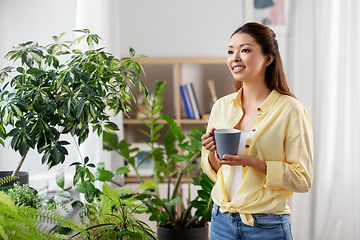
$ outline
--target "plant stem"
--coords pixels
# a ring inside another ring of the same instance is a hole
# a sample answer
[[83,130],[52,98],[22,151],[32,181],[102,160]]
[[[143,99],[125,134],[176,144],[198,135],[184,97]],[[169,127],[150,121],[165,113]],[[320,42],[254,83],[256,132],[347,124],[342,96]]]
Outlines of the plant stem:
[[120,187],[122,187],[124,186],[120,183],[114,180],[111,180],[110,182]]
[[[168,185],[167,183],[168,187],[167,192],[167,197],[170,202],[171,198],[170,200],[170,194],[171,178],[169,168],[169,164],[166,164],[166,168],[168,181],[167,180]],[[167,161],[169,162],[173,159],[171,158]]]
[[72,137],[75,143],[77,149],[80,157],[83,162],[84,160],[82,157],[81,152],[79,148],[79,145],[78,145],[76,140],[74,136],[74,135],[71,134]]
[[175,198],[176,195],[181,182],[181,179],[184,172],[190,165],[191,163],[199,157],[200,153],[199,151],[198,151],[194,153],[190,158],[187,163],[183,168],[179,174],[176,181],[173,191],[171,199]]
[[186,222],[185,229],[186,229],[190,227],[199,217],[197,216],[192,217],[187,223]]
[[15,170],[12,174],[11,176],[17,176],[17,175],[20,170],[20,169],[22,166],[26,156],[27,156],[27,154],[29,150],[29,147],[26,152],[19,162]]
[[190,188],[191,190],[190,176],[190,172],[191,171],[187,170],[187,176],[188,190],[188,200],[190,203],[191,199],[191,193]]

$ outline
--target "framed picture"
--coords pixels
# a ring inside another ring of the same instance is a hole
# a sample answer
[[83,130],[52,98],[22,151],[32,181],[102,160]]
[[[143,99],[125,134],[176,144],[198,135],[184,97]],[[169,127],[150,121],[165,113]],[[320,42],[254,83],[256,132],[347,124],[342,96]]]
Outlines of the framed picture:
[[[136,156],[139,152],[143,152],[135,158],[135,165],[137,168],[140,175],[145,177],[150,176],[153,174],[153,160],[151,159],[144,160],[147,156],[150,153],[151,149],[146,143],[133,143],[131,144],[132,148],[138,148],[139,150],[133,153],[132,152],[132,156]],[[130,172],[126,174],[129,176],[137,176],[135,171],[133,167],[129,165]]]
[[287,31],[288,19],[289,11],[291,0],[244,0],[244,9],[245,21],[248,22],[252,21],[260,23],[268,26],[273,29],[277,33],[286,33]]

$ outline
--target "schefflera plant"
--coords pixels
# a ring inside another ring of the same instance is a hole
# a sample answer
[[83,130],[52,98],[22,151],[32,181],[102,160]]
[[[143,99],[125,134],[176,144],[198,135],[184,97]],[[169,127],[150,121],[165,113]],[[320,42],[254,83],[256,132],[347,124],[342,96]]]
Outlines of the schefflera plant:
[[[140,91],[144,93],[145,97],[149,99],[149,89],[138,79],[143,67],[135,60],[146,56],[142,55],[135,56],[135,51],[130,47],[130,57],[120,60],[109,53],[105,52],[104,48],[96,48],[101,37],[86,30],[74,30],[82,35],[73,41],[61,41],[65,33],[53,37],[54,42],[44,47],[35,42],[31,41],[21,44],[6,54],[5,58],[20,65],[5,67],[0,72],[0,80],[3,84],[0,96],[0,139],[11,138],[11,147],[22,155],[18,166],[12,175],[16,175],[30,149],[36,149],[42,156],[41,162],[50,168],[64,162],[68,152],[66,148],[70,143],[60,138],[65,134],[71,134],[78,146],[89,137],[90,127],[100,136],[104,130],[111,132],[118,129],[117,125],[109,120],[111,109],[116,116],[119,112],[127,113],[130,109],[131,101],[136,102],[136,97],[128,84],[138,85]],[[87,157],[85,157],[82,165],[77,165],[77,178],[86,176],[92,178]],[[84,52],[76,48],[82,41],[86,42],[88,49]]]

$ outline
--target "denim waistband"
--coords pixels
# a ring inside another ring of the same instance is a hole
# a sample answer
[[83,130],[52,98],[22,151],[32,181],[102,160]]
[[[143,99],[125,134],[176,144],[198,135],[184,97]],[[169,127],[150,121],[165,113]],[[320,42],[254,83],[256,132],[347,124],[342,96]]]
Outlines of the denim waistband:
[[[214,202],[214,205],[213,214],[218,215],[216,214],[220,214],[224,217],[230,219],[232,219],[236,220],[240,219],[240,215],[238,212],[236,213],[225,212],[223,213],[220,212],[220,207],[216,204]],[[265,213],[253,213],[255,214],[251,214],[254,219],[261,217],[268,216],[276,216],[280,218],[281,219],[285,217],[289,217],[289,214],[284,214],[278,215],[280,214],[275,214],[269,213],[271,214]]]

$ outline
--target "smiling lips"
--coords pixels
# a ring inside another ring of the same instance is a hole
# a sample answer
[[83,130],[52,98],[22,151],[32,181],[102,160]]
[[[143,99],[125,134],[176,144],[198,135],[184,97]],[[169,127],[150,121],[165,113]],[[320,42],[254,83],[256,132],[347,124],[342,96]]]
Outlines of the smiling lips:
[[233,66],[233,72],[236,73],[240,72],[241,71],[245,68],[245,66],[241,66],[237,65],[238,66]]

